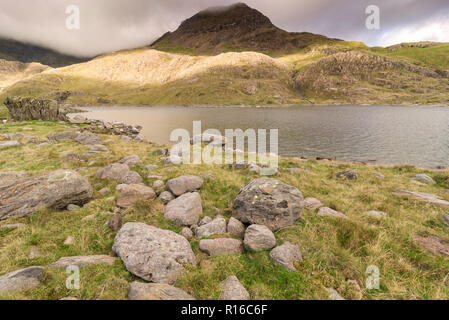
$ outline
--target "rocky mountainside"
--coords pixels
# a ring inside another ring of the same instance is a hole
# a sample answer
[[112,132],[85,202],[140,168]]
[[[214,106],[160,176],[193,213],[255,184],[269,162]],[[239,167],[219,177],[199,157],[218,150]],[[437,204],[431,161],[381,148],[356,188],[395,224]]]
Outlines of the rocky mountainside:
[[41,47],[12,40],[3,38],[0,38],[0,59],[11,61],[16,61],[24,63],[38,63],[56,68],[87,61],[88,60],[59,53],[55,51]]
[[[184,21],[175,32],[165,34],[150,47],[121,51],[101,56],[87,62],[54,69],[49,69],[20,65],[14,67],[28,72],[3,73],[0,59],[0,103],[8,97],[21,96],[36,98],[46,98],[70,91],[69,103],[81,105],[268,105],[319,104],[333,105],[350,104],[383,105],[449,105],[449,44],[429,42],[402,44],[386,48],[369,47],[362,43],[337,40],[307,33],[289,33],[274,26],[268,17],[244,4],[239,3],[229,7],[207,9]],[[2,68],[12,71],[11,61]]]
[[324,36],[307,33],[290,33],[274,26],[268,17],[243,3],[238,3],[230,6],[210,8],[203,11],[184,21],[176,31],[167,33],[154,43],[153,48],[167,50],[181,47],[190,49],[197,53],[208,54],[217,54],[222,52],[238,50],[284,52],[304,48],[313,43],[336,41],[336,39],[330,39]]

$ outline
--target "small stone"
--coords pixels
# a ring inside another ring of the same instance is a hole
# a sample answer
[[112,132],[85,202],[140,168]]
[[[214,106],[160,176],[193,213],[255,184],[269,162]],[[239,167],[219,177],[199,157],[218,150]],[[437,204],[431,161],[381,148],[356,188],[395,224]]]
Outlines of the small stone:
[[191,229],[185,227],[181,230],[180,235],[184,237],[188,240],[191,240],[193,237],[193,233]]
[[378,172],[374,171],[372,174],[376,177],[381,180],[385,180],[385,176],[382,174]]
[[157,154],[163,156],[168,155],[169,151],[167,148],[162,148],[157,150]]
[[156,165],[147,165],[146,164],[145,169],[150,172],[157,169],[159,167]]
[[0,294],[12,294],[18,292],[32,289],[36,287],[40,284],[44,277],[45,269],[42,267],[37,266],[33,266],[23,269],[22,269],[0,276]]
[[448,212],[444,214],[443,217],[443,223],[447,226],[449,227],[449,212]]
[[210,173],[206,174],[205,174],[200,177],[204,180],[215,180],[217,179],[216,176]]
[[420,236],[416,236],[415,239],[422,247],[431,253],[436,255],[443,256],[449,256],[449,241],[447,241],[443,239],[436,236],[430,236],[426,237]]
[[0,142],[0,149],[11,147],[16,147],[21,146],[21,143],[18,141],[13,140],[11,141]]
[[160,201],[164,204],[166,205],[167,204],[171,201],[175,199],[175,198],[172,193],[168,191],[163,191],[159,196]]
[[108,227],[113,231],[115,232],[119,231],[122,226],[122,218],[120,214],[115,214],[107,223]]
[[231,217],[228,223],[227,227],[227,231],[230,235],[235,237],[242,238],[244,237],[245,231],[246,229],[244,224],[238,220],[232,217]]
[[220,300],[250,300],[250,296],[248,292],[240,282],[236,276],[231,276],[221,283],[221,287]]
[[203,181],[204,180],[199,177],[190,175],[187,175],[172,179],[167,182],[167,188],[172,194],[176,196],[180,196],[186,193],[193,192],[199,189],[203,186]]
[[120,185],[116,188],[120,193],[117,199],[117,206],[123,208],[128,208],[132,206],[135,202],[143,200],[144,201],[151,201],[155,199],[156,195],[153,189],[144,185],[136,184],[132,184],[128,185]]
[[164,186],[164,182],[161,180],[157,180],[153,182],[153,188],[158,189],[163,188]]
[[64,245],[72,245],[74,242],[74,237],[70,236],[68,236],[64,242]]
[[381,219],[387,217],[388,215],[387,213],[373,210],[363,213],[363,215],[371,217],[378,219]]
[[394,192],[394,194],[403,197],[411,197],[427,203],[445,207],[449,207],[449,201],[446,200],[441,197],[431,194],[424,193],[420,192],[415,192],[403,190],[398,190]]
[[331,288],[327,288],[327,290],[329,294],[329,299],[332,300],[345,300],[335,289]]
[[227,238],[219,238],[217,239],[205,239],[200,241],[199,245],[199,249],[204,252],[212,256],[222,255],[229,254],[239,254],[244,252],[242,240]]
[[1,229],[12,230],[20,228],[25,227],[27,226],[24,224],[19,223],[17,224],[13,224],[1,225],[0,227],[0,231]]
[[180,196],[180,197],[169,202],[165,208],[164,217],[182,226],[189,226],[193,225],[198,224],[200,217],[202,213],[202,204],[200,195],[197,193],[187,193]]
[[306,210],[313,211],[319,208],[324,206],[324,204],[319,200],[315,198],[309,197],[304,200],[304,207]]
[[81,221],[85,222],[90,221],[91,221],[95,220],[96,216],[95,214],[91,214],[93,215],[89,215],[81,219]]
[[319,216],[327,216],[337,218],[342,218],[347,219],[347,216],[340,212],[339,212],[327,207],[323,207],[325,208],[321,208],[318,213]]
[[138,155],[134,155],[132,156],[131,156],[124,158],[119,161],[119,163],[128,165],[128,167],[132,169],[139,165],[142,165],[143,163],[139,157]]
[[30,258],[28,259],[37,259],[43,256],[38,247],[33,246],[30,251],[30,253],[28,257]]
[[96,178],[100,179],[113,180],[125,184],[137,184],[142,183],[142,179],[138,173],[133,171],[130,171],[129,167],[125,164],[114,163],[107,167],[102,169],[98,170],[95,176]]
[[209,223],[212,222],[213,219],[209,216],[205,216],[207,217],[202,218],[200,222],[198,223],[198,227],[200,227]]
[[289,242],[287,242],[282,245],[275,248],[270,252],[270,256],[274,264],[283,266],[291,271],[296,271],[294,264],[294,262],[298,262],[302,261],[302,256],[298,246],[293,244]]
[[347,170],[349,171],[344,171],[337,174],[337,178],[344,178],[350,180],[355,180],[359,178],[359,173],[355,171]]
[[69,204],[67,207],[67,210],[70,211],[76,211],[80,209],[82,207],[73,204]]
[[180,289],[167,284],[155,283],[146,283],[132,282],[129,287],[128,296],[129,300],[136,300],[140,301],[149,300],[156,300],[160,301],[169,300],[185,301],[190,300],[195,300],[195,298],[188,294],[184,291]]
[[104,188],[100,190],[99,191],[100,194],[104,196],[105,195],[109,193],[110,193],[110,189],[106,187],[107,188]]
[[223,217],[219,216],[215,218],[215,219],[208,223],[200,226],[196,231],[196,237],[199,238],[205,237],[209,237],[216,234],[225,234],[226,232],[226,221]]
[[272,231],[268,227],[261,225],[250,225],[246,230],[244,237],[244,245],[247,250],[256,251],[262,251],[272,249],[276,244],[276,239]]
[[57,261],[51,264],[50,263],[50,267],[55,268],[65,268],[69,266],[75,265],[81,268],[87,266],[91,265],[106,264],[112,266],[115,262],[116,258],[110,256],[104,255],[93,255],[91,256],[81,256],[65,257],[61,258]]
[[423,182],[432,184],[436,184],[436,181],[432,178],[426,174],[418,174],[411,178],[414,180],[420,181]]

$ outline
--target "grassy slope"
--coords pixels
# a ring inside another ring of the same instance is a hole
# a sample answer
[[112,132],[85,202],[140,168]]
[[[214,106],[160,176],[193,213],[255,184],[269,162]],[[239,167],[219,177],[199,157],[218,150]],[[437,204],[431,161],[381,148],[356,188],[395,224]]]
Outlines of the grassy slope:
[[[419,169],[409,166],[381,167],[341,164],[337,168],[330,166],[331,162],[304,161],[296,159],[282,159],[281,168],[301,167],[310,171],[312,175],[280,173],[276,178],[297,187],[307,196],[318,197],[327,205],[349,215],[347,221],[317,216],[314,212],[305,212],[303,221],[275,234],[279,245],[286,241],[299,244],[305,260],[296,266],[299,271],[290,273],[279,267],[273,266],[267,252],[217,257],[209,257],[198,251],[198,240],[190,241],[199,261],[199,266],[191,267],[178,281],[177,285],[200,299],[217,299],[219,295],[219,282],[234,273],[248,289],[253,299],[327,299],[326,287],[335,287],[345,298],[360,299],[447,299],[449,295],[448,274],[449,260],[424,251],[412,240],[416,234],[435,235],[448,239],[448,230],[440,220],[445,210],[410,199],[403,199],[391,194],[399,188],[437,194],[449,200],[449,170],[437,172]],[[228,218],[234,215],[232,204],[240,188],[256,176],[248,171],[233,171],[224,166],[163,166],[155,151],[157,146],[134,142],[125,142],[115,137],[103,136],[115,140],[107,145],[112,153],[93,156],[87,164],[67,164],[62,161],[66,153],[84,153],[86,147],[70,142],[39,147],[32,145],[0,150],[0,171],[24,170],[33,175],[63,168],[75,169],[86,175],[95,187],[95,199],[89,207],[73,212],[56,212],[45,210],[27,219],[0,220],[0,224],[26,223],[26,227],[12,231],[0,231],[0,274],[33,265],[47,266],[61,257],[75,255],[110,254],[115,234],[103,225],[113,215],[115,192],[102,197],[97,191],[104,187],[114,189],[115,183],[96,180],[93,176],[98,169],[129,155],[138,154],[146,164],[158,164],[159,168],[150,174],[163,175],[165,180],[181,175],[213,173],[218,179],[206,182],[201,192],[205,215],[214,216],[215,206]],[[74,296],[81,299],[125,299],[129,282],[136,280],[118,260],[114,266],[92,266],[81,270],[81,290],[70,291],[65,288],[66,272],[48,268],[44,282],[36,289],[16,295],[0,297],[7,299],[57,299],[67,296]],[[138,203],[124,214],[124,221],[140,221],[179,232],[180,228],[163,219],[163,205],[158,201]],[[20,133],[22,126],[35,128],[28,135],[44,137],[50,132],[67,130],[62,123],[26,123],[2,126],[2,131]],[[379,266],[381,274],[381,290],[365,291],[366,268],[371,265]],[[410,177],[423,171],[438,180],[434,186],[419,186],[411,182]],[[356,169],[362,174],[358,181],[338,180],[334,174],[347,168]],[[389,213],[389,217],[379,222],[361,214],[369,210],[381,210]],[[360,293],[347,284],[347,279],[356,279],[362,288]],[[63,244],[67,236],[74,236],[76,242],[71,247]],[[387,176],[383,182],[371,174],[375,169]],[[37,259],[29,258],[30,251],[37,249],[43,254]],[[90,221],[81,220],[92,213],[96,217]],[[147,173],[142,166],[136,169],[145,177]],[[151,185],[151,180],[145,179],[146,185]],[[289,164],[293,160],[297,165]]]

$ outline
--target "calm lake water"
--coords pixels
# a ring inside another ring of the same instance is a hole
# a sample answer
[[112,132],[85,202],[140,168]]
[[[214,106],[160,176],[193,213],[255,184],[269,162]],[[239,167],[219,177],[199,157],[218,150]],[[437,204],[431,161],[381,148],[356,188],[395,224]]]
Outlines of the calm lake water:
[[399,107],[379,106],[375,107],[355,106],[299,106],[286,108],[188,107],[106,107],[84,108],[90,112],[82,114],[88,118],[110,121],[118,121],[130,124],[143,126],[142,135],[152,141],[162,144],[169,144],[169,138],[173,129],[182,128],[192,131],[192,121],[201,120],[203,131],[212,128],[219,129],[224,136],[224,129],[279,129],[279,152],[281,156],[305,157],[309,158],[320,157],[335,158],[342,161],[359,161],[376,160],[375,164],[411,164],[424,167],[449,166],[449,107]]

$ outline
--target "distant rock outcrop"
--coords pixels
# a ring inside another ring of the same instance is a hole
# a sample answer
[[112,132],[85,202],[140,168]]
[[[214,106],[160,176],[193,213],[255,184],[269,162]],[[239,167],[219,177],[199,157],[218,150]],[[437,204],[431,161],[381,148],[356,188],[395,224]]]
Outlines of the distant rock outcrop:
[[54,121],[68,121],[67,114],[79,111],[74,109],[69,104],[60,104],[57,100],[45,99],[39,99],[16,97],[11,98],[7,98],[4,102],[12,118],[17,121],[29,121],[33,120]]

